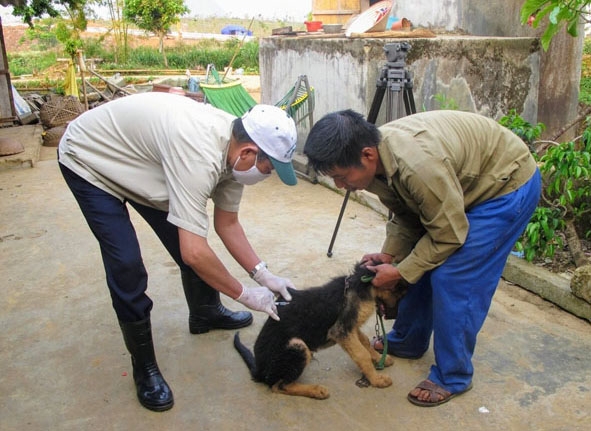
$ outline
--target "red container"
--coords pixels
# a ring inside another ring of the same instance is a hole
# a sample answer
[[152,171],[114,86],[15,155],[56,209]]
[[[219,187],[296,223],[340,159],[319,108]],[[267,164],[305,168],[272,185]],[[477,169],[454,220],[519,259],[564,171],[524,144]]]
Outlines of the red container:
[[304,23],[306,26],[308,32],[314,32],[318,31],[322,29],[322,21],[305,21]]

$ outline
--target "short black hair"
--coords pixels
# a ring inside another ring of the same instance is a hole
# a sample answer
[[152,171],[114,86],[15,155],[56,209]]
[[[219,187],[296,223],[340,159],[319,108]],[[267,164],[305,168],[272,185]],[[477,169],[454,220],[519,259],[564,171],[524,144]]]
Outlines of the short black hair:
[[243,122],[241,117],[237,117],[239,118],[234,119],[232,123],[232,134],[238,144],[239,143],[254,142],[250,136],[249,136],[244,127]]
[[376,126],[364,119],[362,115],[350,109],[327,114],[314,124],[307,138],[303,152],[307,156],[309,166],[320,174],[324,174],[336,167],[344,168],[361,166],[361,157],[362,149],[366,147],[377,147],[381,139],[381,134]]
[[269,157],[253,140],[246,131],[243,124],[242,118],[239,117],[232,121],[232,134],[234,138],[238,144],[247,143],[253,142],[259,149],[257,156],[258,161],[262,161],[269,158]]

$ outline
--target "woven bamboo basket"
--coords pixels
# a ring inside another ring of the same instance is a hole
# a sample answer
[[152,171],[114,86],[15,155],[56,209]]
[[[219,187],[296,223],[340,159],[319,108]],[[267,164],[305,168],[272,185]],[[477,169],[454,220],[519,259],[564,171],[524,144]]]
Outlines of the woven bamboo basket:
[[44,103],[40,110],[40,118],[42,123],[45,128],[49,129],[60,126],[64,126],[70,121],[77,117],[84,112],[84,107],[77,97],[71,96],[53,96],[50,100]]

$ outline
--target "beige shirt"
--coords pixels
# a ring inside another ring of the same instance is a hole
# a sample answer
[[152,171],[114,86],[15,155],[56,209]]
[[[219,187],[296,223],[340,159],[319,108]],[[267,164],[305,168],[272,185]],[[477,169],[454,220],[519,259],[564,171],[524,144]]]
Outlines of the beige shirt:
[[524,142],[507,129],[491,119],[475,114],[457,111],[430,111],[402,118],[381,126],[382,140],[378,148],[386,173],[385,179],[376,178],[366,189],[376,194],[393,215],[387,226],[387,236],[381,251],[393,256],[403,278],[412,283],[417,282],[424,273],[440,265],[465,242],[469,227],[466,211],[484,201],[504,195],[517,189],[530,179],[536,170],[536,163]]
[[70,123],[59,145],[59,161],[74,172],[97,187],[122,200],[128,199],[144,205],[168,212],[168,221],[177,226],[201,236],[206,236],[209,224],[206,208],[208,200],[212,199],[215,205],[226,211],[237,212],[244,187],[233,179],[231,171],[225,164],[231,133],[231,124],[235,117],[223,111],[179,95],[155,92],[148,92],[117,99],[86,112]]

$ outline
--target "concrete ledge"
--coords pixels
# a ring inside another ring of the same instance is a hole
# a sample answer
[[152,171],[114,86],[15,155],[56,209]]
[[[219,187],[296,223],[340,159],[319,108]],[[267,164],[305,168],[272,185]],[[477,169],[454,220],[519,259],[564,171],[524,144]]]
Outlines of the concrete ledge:
[[510,254],[503,275],[504,279],[537,294],[574,315],[591,321],[591,304],[573,295],[570,286],[570,279],[536,266],[524,260]]

